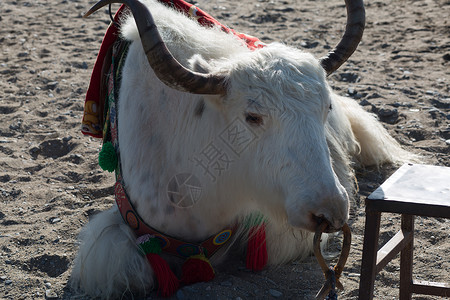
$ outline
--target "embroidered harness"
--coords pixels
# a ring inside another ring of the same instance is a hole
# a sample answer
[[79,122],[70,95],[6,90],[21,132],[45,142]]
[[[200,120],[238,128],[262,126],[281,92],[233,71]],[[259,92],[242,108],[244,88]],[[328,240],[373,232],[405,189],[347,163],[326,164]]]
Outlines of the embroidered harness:
[[[122,72],[122,68],[131,42],[117,38],[117,29],[114,24],[118,21],[125,8],[123,4],[114,17],[113,23],[109,27],[102,43],[92,75],[86,98],[82,129],[83,134],[103,139],[103,146],[99,156],[99,163],[102,168],[111,172],[115,171],[116,178],[115,191],[115,199],[121,215],[124,221],[136,234],[139,247],[150,263],[157,279],[160,293],[164,296],[171,296],[181,283],[188,284],[203,281],[208,281],[214,278],[214,272],[208,260],[212,256],[224,245],[228,242],[238,226],[229,227],[199,243],[186,242],[162,233],[145,223],[134,208],[126,192],[126,185],[121,174],[120,151],[118,136],[118,103]],[[256,213],[248,216],[243,224],[248,231],[248,239],[246,267],[251,270],[261,270],[268,262],[265,235],[265,220],[261,214]],[[181,11],[194,18],[201,24],[207,26],[218,25],[225,31],[240,37],[251,50],[265,46],[259,39],[239,33],[221,24],[216,20],[193,5],[181,0],[158,0],[163,3]],[[187,258],[182,268],[183,272],[181,281],[175,276],[168,265],[159,255],[162,251],[183,258]]]
[[[107,88],[107,92],[105,104],[105,115],[104,117],[105,123],[103,131],[104,140],[103,138],[104,145],[111,144],[115,153],[109,152],[108,159],[116,155],[109,171],[116,171],[115,195],[115,199],[121,215],[126,224],[130,226],[138,237],[148,234],[158,239],[164,252],[184,258],[194,255],[203,254],[208,258],[212,256],[223,245],[229,240],[236,227],[231,228],[227,228],[200,243],[192,243],[181,240],[162,233],[145,223],[134,208],[126,192],[124,180],[121,174],[120,151],[118,136],[118,95],[120,87],[122,68],[124,62],[127,55],[130,42],[119,39],[114,44],[111,55],[111,63],[109,71],[106,77]],[[100,158],[100,162],[105,152],[103,149]]]

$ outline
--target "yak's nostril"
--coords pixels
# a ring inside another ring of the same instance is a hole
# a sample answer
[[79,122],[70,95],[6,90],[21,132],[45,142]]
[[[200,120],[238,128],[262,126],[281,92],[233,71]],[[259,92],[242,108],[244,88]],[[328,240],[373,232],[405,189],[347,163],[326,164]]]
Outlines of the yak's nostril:
[[321,215],[312,215],[312,218],[315,224],[317,229],[322,223],[326,222],[328,224],[326,229],[325,232],[329,232],[327,231],[330,226],[330,222],[328,222],[328,221],[323,214],[319,214]]
[[327,224],[327,226],[324,232],[329,233],[340,231],[342,226],[336,226],[337,224],[338,223],[340,224],[340,222],[335,222],[329,220],[322,214],[318,215],[314,215],[312,216],[313,220],[316,224],[316,228],[317,228],[324,222],[328,223]]
[[326,220],[323,214],[319,214],[321,215],[313,215],[312,217],[316,224],[319,225],[323,222],[326,221]]

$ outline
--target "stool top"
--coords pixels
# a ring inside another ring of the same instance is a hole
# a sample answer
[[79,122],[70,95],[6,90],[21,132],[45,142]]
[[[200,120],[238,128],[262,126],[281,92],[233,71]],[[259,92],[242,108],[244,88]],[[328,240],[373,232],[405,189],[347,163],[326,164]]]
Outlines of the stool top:
[[[420,208],[427,206],[428,209],[434,206],[438,209],[443,209],[441,217],[445,217],[449,214],[450,208],[450,168],[438,166],[411,164],[405,164],[400,168],[379,187],[367,198],[369,202],[372,201],[383,200],[384,204],[379,203],[379,210],[384,211],[392,211],[388,209],[384,210],[381,205],[389,206],[389,201],[398,208],[402,206],[406,209],[413,209],[414,204],[418,204],[415,209],[419,209],[418,213],[414,212],[413,214],[421,214]],[[439,210],[431,215],[439,216]],[[428,212],[423,215],[430,215]],[[408,208],[404,204],[408,204]],[[396,211],[407,213],[403,211]]]

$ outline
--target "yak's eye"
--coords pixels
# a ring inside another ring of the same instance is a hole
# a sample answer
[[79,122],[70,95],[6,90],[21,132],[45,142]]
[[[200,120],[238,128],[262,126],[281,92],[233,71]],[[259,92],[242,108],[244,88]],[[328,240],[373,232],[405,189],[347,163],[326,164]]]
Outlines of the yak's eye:
[[258,126],[263,124],[263,120],[262,116],[255,113],[246,113],[245,116],[246,122],[252,125]]
[[329,106],[329,110],[330,112],[333,108],[332,104],[330,104]]

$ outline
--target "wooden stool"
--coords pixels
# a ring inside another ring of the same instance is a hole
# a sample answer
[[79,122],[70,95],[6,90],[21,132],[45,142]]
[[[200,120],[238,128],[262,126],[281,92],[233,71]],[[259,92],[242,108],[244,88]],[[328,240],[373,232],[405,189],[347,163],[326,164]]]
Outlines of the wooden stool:
[[[450,218],[450,168],[445,167],[422,165],[405,164],[388,179],[366,199],[366,217],[359,294],[359,300],[373,298],[375,276],[381,270],[400,252],[400,300],[411,299],[412,293],[450,297],[450,283],[437,283],[412,280],[413,258],[414,224],[414,215],[422,216]],[[378,244],[381,214],[383,212],[397,213],[401,214],[401,230],[378,251]]]

